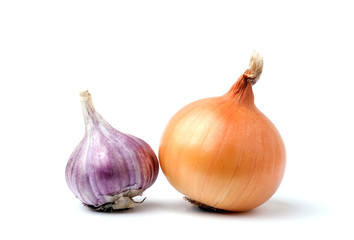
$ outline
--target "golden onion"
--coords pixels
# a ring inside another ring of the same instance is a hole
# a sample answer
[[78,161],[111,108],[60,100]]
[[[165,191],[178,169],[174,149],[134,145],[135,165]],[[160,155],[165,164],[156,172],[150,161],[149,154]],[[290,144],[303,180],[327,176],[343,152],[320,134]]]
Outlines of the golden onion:
[[252,86],[259,78],[263,68],[263,58],[255,52],[251,57],[250,66],[239,78],[227,93],[221,96],[208,98],[196,101],[186,106],[176,113],[169,122],[163,134],[159,149],[159,158],[162,170],[171,185],[193,202],[210,209],[217,209],[231,211],[245,211],[255,208],[269,199],[276,191],[282,180],[285,168],[285,146],[279,133],[271,121],[255,107]]

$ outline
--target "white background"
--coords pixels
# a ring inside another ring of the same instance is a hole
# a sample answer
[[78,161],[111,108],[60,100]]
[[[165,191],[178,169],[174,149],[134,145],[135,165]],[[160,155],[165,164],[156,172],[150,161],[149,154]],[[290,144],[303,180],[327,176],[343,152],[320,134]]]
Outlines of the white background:
[[[0,145],[1,239],[148,239],[201,239],[205,238],[230,239],[318,239],[325,237],[340,239],[353,239],[353,165],[354,121],[353,112],[354,18],[352,1],[250,1],[65,1],[12,1],[0,1]],[[145,192],[146,201],[132,210],[111,214],[93,212],[81,205],[66,185],[64,171],[69,156],[84,135],[84,127],[78,93],[87,89],[91,92],[96,109],[115,128],[142,138],[157,152],[163,129],[174,113],[189,102],[202,98],[223,95],[248,66],[249,57],[255,49],[264,56],[264,70],[260,80],[254,87],[255,102],[259,109],[271,119],[281,133],[287,148],[287,168],[282,184],[271,200],[253,211],[240,214],[216,214],[200,211],[182,200],[182,195],[172,188],[161,171],[155,184]]]

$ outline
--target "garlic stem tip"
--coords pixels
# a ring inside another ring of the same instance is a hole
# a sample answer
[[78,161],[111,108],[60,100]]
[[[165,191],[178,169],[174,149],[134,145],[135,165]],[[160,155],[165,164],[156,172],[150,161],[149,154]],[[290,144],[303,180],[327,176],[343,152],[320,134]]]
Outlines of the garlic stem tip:
[[81,92],[80,93],[80,97],[85,98],[90,97],[91,96],[88,90],[85,91]]

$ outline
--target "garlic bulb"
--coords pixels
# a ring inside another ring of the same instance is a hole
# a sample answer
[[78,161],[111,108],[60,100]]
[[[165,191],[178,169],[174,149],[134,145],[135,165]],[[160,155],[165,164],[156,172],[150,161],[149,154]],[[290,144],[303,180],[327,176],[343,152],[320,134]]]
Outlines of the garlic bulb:
[[85,136],[73,152],[66,166],[66,180],[68,185],[72,191],[84,204],[97,210],[113,210],[133,208],[135,204],[133,197],[140,195],[155,182],[158,174],[159,168],[157,157],[149,145],[139,138],[119,132],[107,123],[95,110],[92,101],[90,93],[86,91],[80,94],[81,103],[85,122]]

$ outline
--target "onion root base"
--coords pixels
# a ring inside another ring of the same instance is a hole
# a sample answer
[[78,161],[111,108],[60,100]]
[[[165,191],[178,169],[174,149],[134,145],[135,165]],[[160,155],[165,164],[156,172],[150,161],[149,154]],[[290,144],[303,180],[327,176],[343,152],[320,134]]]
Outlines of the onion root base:
[[205,211],[211,212],[222,213],[229,213],[230,211],[225,210],[212,207],[203,203],[197,201],[190,198],[186,196],[182,198],[187,201],[201,209]]

